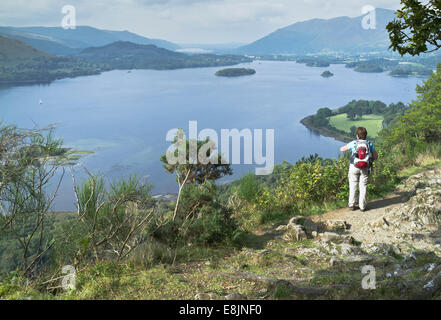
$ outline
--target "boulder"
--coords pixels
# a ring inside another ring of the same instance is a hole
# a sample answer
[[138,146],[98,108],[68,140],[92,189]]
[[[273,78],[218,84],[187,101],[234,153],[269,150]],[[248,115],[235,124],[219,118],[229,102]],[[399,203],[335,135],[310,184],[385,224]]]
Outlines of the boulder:
[[288,224],[288,230],[285,234],[283,238],[284,240],[291,241],[299,241],[306,240],[307,238],[307,236],[303,226],[299,225]]
[[195,299],[198,300],[211,300],[211,298],[209,294],[203,293],[199,293],[195,295]]
[[334,220],[327,220],[325,223],[327,231],[328,230],[336,232],[342,232],[349,229],[350,227],[347,223],[346,221],[342,220],[332,219]]
[[247,297],[239,293],[234,293],[230,294],[226,296],[225,297],[226,300],[247,300]]

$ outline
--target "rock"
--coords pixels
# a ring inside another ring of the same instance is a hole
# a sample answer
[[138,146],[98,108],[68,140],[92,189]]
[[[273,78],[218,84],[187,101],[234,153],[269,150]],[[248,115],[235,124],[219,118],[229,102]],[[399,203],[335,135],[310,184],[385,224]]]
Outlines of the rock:
[[220,297],[216,294],[214,293],[208,293],[208,297],[209,295],[210,300],[216,300]]
[[247,297],[239,293],[234,293],[230,294],[226,296],[225,297],[226,300],[247,300]]
[[344,257],[342,259],[343,261],[349,263],[366,263],[370,262],[374,259],[372,256],[368,255],[352,255],[354,256],[350,256]]
[[368,225],[373,228],[380,228],[384,226],[385,225],[385,221],[386,221],[384,217],[382,217],[378,219],[370,222],[369,221]]
[[300,216],[296,216],[294,217],[293,217],[289,220],[288,225],[296,225],[300,223],[298,222],[304,219],[304,217]]
[[308,256],[309,255],[317,256],[321,256],[324,254],[317,248],[307,248],[303,247],[298,249],[298,253]]
[[320,240],[324,242],[328,242],[332,241],[337,242],[342,242],[350,244],[352,244],[354,240],[353,239],[351,236],[347,235],[341,235],[337,233],[331,232],[325,232],[320,234],[319,233]]
[[276,230],[277,231],[284,231],[288,230],[288,226],[286,225],[281,225],[277,227]]
[[391,244],[384,243],[366,244],[364,242],[361,246],[361,249],[369,254],[378,254],[390,256],[398,255],[402,253],[400,248],[396,246]]
[[341,247],[341,254],[344,255],[354,255],[361,254],[363,253],[361,249],[359,247],[355,246],[346,243],[342,243],[340,249]]
[[340,239],[340,235],[336,233],[330,232],[325,232],[321,234],[320,235],[320,239],[326,242],[327,242]]
[[328,220],[325,222],[327,230],[329,230],[337,232],[342,232],[350,228],[346,221],[342,220]]
[[299,225],[288,224],[289,229],[288,230],[283,237],[284,240],[291,241],[299,241],[306,240],[307,238],[306,232],[304,230],[303,226]]
[[210,300],[210,295],[205,293],[199,293],[195,295],[195,299],[198,300]]
[[343,260],[335,256],[333,256],[332,258],[331,256],[330,263],[329,261],[330,266],[336,266],[338,264],[342,263]]
[[303,226],[307,235],[313,236],[312,235],[313,232],[317,233],[318,231],[318,225],[310,219],[305,219],[303,223]]

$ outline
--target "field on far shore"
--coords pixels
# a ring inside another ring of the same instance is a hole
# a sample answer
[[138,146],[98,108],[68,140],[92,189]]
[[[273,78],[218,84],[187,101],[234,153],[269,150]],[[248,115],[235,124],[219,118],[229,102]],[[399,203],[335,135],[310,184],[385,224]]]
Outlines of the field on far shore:
[[383,116],[379,115],[369,114],[371,115],[364,115],[361,120],[352,121],[347,118],[347,114],[346,113],[340,114],[329,118],[331,125],[340,130],[350,133],[350,129],[352,126],[359,127],[361,126],[366,128],[368,132],[368,136],[374,138],[378,136],[378,132],[382,129]]

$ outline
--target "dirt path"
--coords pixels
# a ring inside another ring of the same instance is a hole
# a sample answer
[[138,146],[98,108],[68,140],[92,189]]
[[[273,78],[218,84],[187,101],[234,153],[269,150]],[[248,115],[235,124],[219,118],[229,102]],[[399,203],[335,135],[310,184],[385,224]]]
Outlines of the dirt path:
[[351,236],[357,241],[365,243],[378,243],[376,242],[393,243],[397,241],[396,236],[387,229],[374,230],[367,228],[370,226],[381,225],[382,223],[386,224],[383,219],[385,216],[387,222],[388,213],[392,211],[392,209],[396,208],[406,200],[402,193],[394,192],[383,199],[372,201],[368,204],[368,211],[362,212],[359,210],[351,211],[347,208],[331,211],[319,216],[311,218],[315,222],[324,222],[330,220],[344,220],[348,225],[347,234]]
[[[217,262],[217,270],[201,270],[200,274],[207,273],[225,283],[234,291],[221,292],[225,299],[228,293],[239,293],[246,297],[254,299],[398,299],[406,298],[419,299],[441,298],[441,169],[437,168],[413,175],[402,182],[395,192],[382,199],[369,202],[367,211],[351,211],[346,208],[329,212],[314,217],[296,216],[291,217],[287,225],[281,225],[256,232],[251,245],[232,255]],[[375,270],[375,290],[363,288],[364,270],[365,266]],[[205,287],[205,294],[211,293],[214,289]]]

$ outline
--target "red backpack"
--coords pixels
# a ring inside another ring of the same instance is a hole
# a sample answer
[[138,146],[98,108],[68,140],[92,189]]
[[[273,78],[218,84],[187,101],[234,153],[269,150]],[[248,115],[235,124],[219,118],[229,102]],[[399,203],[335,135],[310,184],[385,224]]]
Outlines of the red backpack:
[[355,154],[353,155],[354,159],[354,166],[360,169],[364,169],[369,168],[372,159],[370,149],[370,142],[366,140],[357,140],[355,144]]

